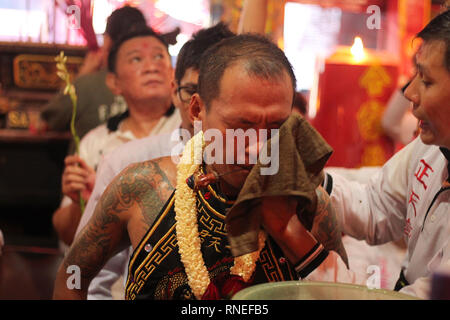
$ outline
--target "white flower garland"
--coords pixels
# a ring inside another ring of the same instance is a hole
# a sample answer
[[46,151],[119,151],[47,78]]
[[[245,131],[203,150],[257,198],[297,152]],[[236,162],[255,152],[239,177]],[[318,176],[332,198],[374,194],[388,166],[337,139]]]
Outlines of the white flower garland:
[[[188,283],[197,299],[201,299],[210,283],[209,273],[204,262],[201,251],[201,243],[198,230],[196,194],[186,183],[186,179],[197,171],[202,161],[204,142],[203,132],[201,131],[191,139],[187,143],[177,168],[177,176],[175,196],[175,207],[176,233],[181,260],[185,268],[188,280]],[[255,264],[264,245],[266,237],[265,232],[261,231],[259,234],[259,249],[254,252],[235,258],[233,267],[229,270],[231,274],[241,276],[246,283],[251,277],[255,268]]]

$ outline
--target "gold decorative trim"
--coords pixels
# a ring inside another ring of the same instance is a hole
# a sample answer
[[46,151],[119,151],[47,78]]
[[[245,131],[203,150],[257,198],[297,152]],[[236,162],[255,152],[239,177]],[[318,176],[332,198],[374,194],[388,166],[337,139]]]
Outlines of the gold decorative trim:
[[202,203],[217,216],[222,219],[225,219],[225,215],[222,214],[215,210],[208,202],[204,197],[202,193],[201,192],[197,192],[200,198]]
[[231,205],[235,203],[235,201],[229,200],[228,200],[217,194],[215,190],[210,186],[212,185],[208,185],[208,187],[207,187],[210,193],[220,201],[224,203],[229,204]]
[[[212,185],[208,185],[207,188],[210,193],[217,199],[223,203],[225,203],[231,205],[235,203],[235,201],[229,200],[226,199],[218,194],[217,193],[211,186]],[[201,173],[205,173],[205,171],[203,168],[203,166],[201,166],[200,165],[199,170]]]
[[175,196],[174,198],[173,196],[171,200],[164,211],[160,217],[153,225],[150,230],[144,237],[141,241],[137,248],[133,253],[132,258],[129,265],[129,272],[136,259],[139,252],[141,251],[145,244],[151,236],[156,230],[156,229],[170,210],[175,200]]
[[126,293],[127,300],[134,300],[136,296],[144,286],[149,276],[155,271],[157,266],[164,261],[167,257],[177,246],[177,241],[175,232],[175,224],[169,230],[155,245],[150,252],[139,266],[134,273],[133,278],[133,282],[128,287],[128,283],[130,279],[130,273],[127,281]]
[[[151,237],[170,210],[174,204],[175,198],[173,195],[172,198],[166,207],[164,211],[158,219],[147,233],[142,239],[140,243],[136,249],[133,253],[130,261],[128,267],[128,275],[126,285],[125,287],[128,294],[128,288],[130,281],[130,276],[133,274],[133,279],[137,272],[137,270],[133,273],[132,268],[139,254],[143,248],[150,237]],[[145,263],[145,259],[138,269],[141,268],[142,264]],[[157,246],[156,244],[155,247],[151,250],[153,251]],[[150,254],[146,256],[148,257]]]
[[[280,270],[279,262],[273,251],[273,249],[269,239],[267,239],[265,248],[261,252],[259,260],[261,266],[269,282],[274,282],[285,281],[284,275],[281,269]],[[293,275],[292,271],[289,266],[287,259],[286,258],[286,262],[289,273],[290,278],[292,278],[288,280],[292,280],[297,279]]]
[[205,210],[204,206],[200,206],[198,209],[199,215],[199,222],[208,230],[215,233],[226,236],[227,235],[226,230],[224,218],[216,219],[212,216]]

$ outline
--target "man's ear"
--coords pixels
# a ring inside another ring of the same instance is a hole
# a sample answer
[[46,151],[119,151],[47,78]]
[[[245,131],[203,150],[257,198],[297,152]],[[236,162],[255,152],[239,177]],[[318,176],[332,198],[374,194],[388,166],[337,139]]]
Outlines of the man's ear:
[[198,93],[196,93],[192,95],[189,107],[189,119],[193,124],[194,122],[195,121],[204,121],[206,117],[206,107],[204,102]]
[[111,91],[114,95],[121,95],[122,92],[121,91],[117,83],[118,82],[117,77],[114,73],[110,72],[108,72],[106,76],[106,84]]
[[175,103],[178,98],[177,89],[178,89],[178,85],[177,85],[175,80],[172,80],[171,83],[171,93],[172,101],[175,105],[176,106],[178,105]]
[[171,66],[170,73],[170,77],[172,81],[175,81],[175,68]]

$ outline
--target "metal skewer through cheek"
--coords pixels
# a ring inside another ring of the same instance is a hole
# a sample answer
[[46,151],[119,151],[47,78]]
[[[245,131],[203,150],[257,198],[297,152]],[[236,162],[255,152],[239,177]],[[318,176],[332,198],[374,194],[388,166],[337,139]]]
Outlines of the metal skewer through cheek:
[[244,168],[240,168],[240,169],[233,170],[220,174],[214,171],[204,174],[197,174],[199,175],[194,174],[189,177],[186,181],[186,182],[190,188],[196,191],[197,190],[206,188],[206,187],[212,183],[216,183],[219,179],[221,177],[236,172],[245,170]]

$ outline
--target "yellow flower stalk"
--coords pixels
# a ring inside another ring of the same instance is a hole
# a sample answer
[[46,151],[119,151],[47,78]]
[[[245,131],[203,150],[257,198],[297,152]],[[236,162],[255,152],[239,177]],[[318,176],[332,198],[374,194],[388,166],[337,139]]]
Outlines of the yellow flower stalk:
[[[75,126],[75,121],[77,110],[77,98],[76,91],[74,86],[71,82],[70,75],[68,71],[66,66],[67,58],[64,54],[64,51],[61,51],[59,55],[55,57],[56,64],[57,70],[57,75],[65,82],[64,95],[69,95],[70,99],[72,103],[72,115],[70,124],[70,128],[73,140],[75,144],[75,153],[79,156],[79,149],[80,139],[76,131]],[[81,213],[84,213],[85,203],[80,192],[80,203]]]

